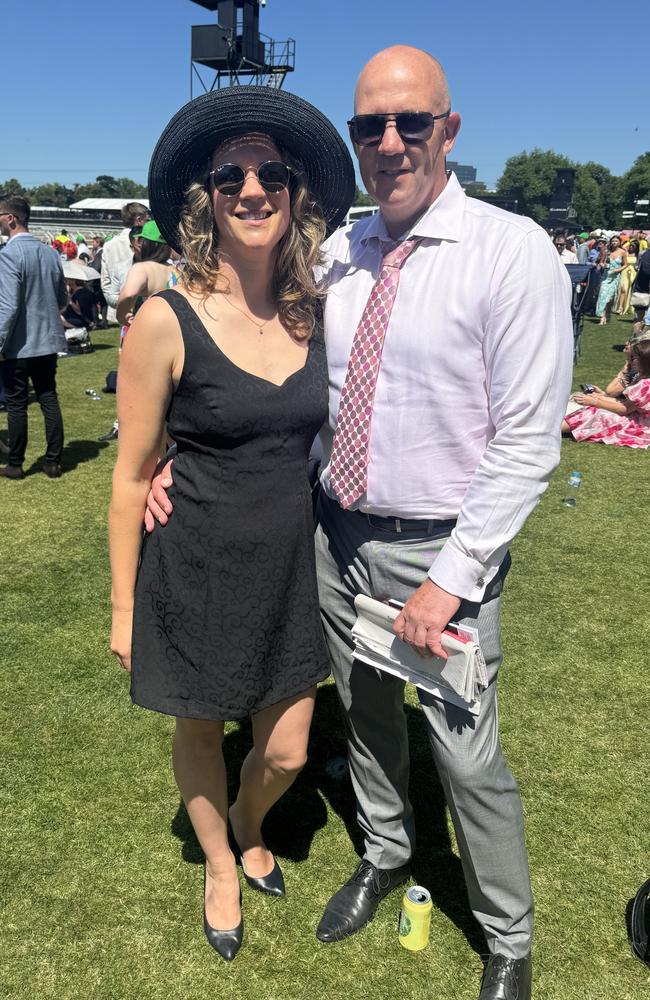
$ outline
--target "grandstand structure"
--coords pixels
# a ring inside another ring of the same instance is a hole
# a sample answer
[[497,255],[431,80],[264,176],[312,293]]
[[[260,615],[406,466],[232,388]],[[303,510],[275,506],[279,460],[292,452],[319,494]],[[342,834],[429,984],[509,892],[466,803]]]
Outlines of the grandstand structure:
[[127,203],[137,201],[150,207],[148,198],[86,198],[72,204],[67,208],[32,205],[30,220],[30,230],[37,238],[51,240],[65,228],[72,238],[81,233],[87,240],[96,236],[103,237],[115,234],[124,228],[121,217],[121,209]]

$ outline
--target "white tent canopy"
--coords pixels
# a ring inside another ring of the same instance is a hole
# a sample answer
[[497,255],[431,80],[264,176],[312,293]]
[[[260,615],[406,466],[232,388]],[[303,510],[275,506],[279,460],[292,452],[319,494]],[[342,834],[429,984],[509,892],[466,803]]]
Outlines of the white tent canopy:
[[72,209],[81,210],[121,210],[125,205],[135,201],[145,205],[149,208],[149,199],[144,197],[139,198],[85,198],[68,206]]

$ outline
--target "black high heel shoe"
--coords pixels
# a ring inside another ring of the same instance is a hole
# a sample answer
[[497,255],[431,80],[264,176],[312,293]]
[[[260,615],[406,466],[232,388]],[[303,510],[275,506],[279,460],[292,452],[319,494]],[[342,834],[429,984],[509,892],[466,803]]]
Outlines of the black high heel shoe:
[[[233,961],[242,946],[244,926],[243,913],[238,925],[232,930],[219,930],[212,927],[208,922],[205,907],[205,894],[207,875],[204,868],[204,899],[203,918],[204,932],[209,943],[216,952],[226,961]],[[241,892],[240,894],[240,906],[241,904]]]
[[285,897],[286,891],[282,872],[275,857],[273,869],[267,876],[255,877],[248,875],[245,869],[241,850],[235,838],[230,819],[228,819],[228,834],[231,848],[237,859],[241,864],[245,880],[252,889],[277,898]]

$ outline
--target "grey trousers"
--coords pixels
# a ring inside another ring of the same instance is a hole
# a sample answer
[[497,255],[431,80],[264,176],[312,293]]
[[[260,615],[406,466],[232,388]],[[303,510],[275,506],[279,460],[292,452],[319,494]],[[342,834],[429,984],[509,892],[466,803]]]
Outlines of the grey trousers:
[[[359,592],[378,599],[393,598],[404,602],[424,580],[430,566],[449,534],[398,533],[373,527],[363,515],[345,511],[322,495],[318,501],[316,543],[319,586],[323,622],[337,688],[346,721],[351,775],[357,799],[357,818],[365,839],[365,857],[380,868],[392,869],[408,862],[416,846],[413,811],[408,798],[409,757],[403,681],[354,660],[351,629],[355,619],[353,600]],[[502,573],[489,586],[482,605],[462,602],[457,619],[478,629],[490,679],[478,717],[418,691],[432,751],[456,833],[471,909],[484,930],[489,950],[513,958],[523,958],[531,949],[533,909],[519,789],[502,753],[499,741],[496,678],[502,658],[499,617]]]

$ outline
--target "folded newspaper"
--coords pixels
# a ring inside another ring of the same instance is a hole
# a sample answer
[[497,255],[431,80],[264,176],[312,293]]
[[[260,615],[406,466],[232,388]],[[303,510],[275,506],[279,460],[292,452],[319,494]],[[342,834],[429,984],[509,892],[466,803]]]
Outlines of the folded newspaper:
[[451,622],[443,634],[442,645],[448,656],[447,661],[439,657],[422,658],[411,646],[394,635],[392,628],[400,609],[359,594],[355,599],[356,621],[352,631],[355,643],[355,657],[368,665],[395,675],[430,693],[435,697],[464,708],[477,716],[480,710],[480,694],[488,685],[486,665],[478,643],[476,630]]

